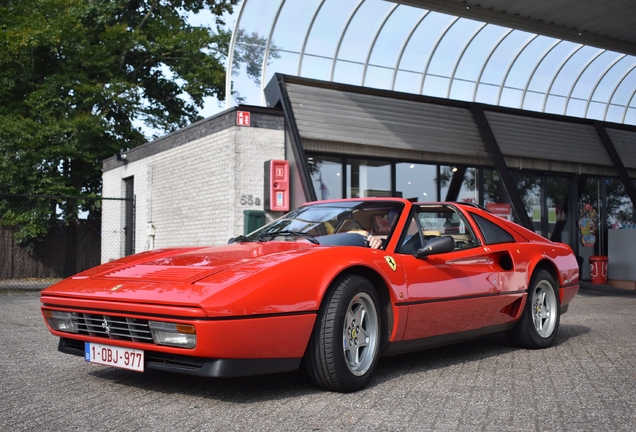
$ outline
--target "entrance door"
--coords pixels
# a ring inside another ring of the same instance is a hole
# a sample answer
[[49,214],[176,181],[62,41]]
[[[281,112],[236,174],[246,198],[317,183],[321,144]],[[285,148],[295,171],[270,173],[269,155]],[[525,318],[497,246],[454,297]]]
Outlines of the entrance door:
[[603,200],[604,188],[604,181],[598,178],[580,176],[577,182],[577,196],[578,206],[576,218],[577,228],[577,233],[575,241],[578,248],[577,254],[583,258],[584,262],[582,269],[582,278],[587,280],[590,276],[589,269],[589,258],[594,255],[603,255],[607,254],[607,249],[603,240],[603,236],[604,230],[601,222],[604,218],[601,213],[602,209],[600,204]]
[[130,177],[123,179],[125,191],[125,223],[124,227],[125,243],[125,255],[127,256],[134,253],[134,177]]

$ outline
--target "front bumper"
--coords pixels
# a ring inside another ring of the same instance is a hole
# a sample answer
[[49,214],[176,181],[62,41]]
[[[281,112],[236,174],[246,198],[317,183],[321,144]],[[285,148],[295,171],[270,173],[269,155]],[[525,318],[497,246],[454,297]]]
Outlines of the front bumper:
[[[77,341],[83,350],[84,341],[159,353],[195,358],[216,359],[297,359],[303,356],[313,329],[316,316],[316,312],[309,312],[225,318],[205,318],[173,317],[165,315],[153,315],[110,311],[49,305],[44,305],[41,309],[76,313],[83,318],[77,327],[77,333],[56,330],[47,325],[52,334],[64,339]],[[187,348],[157,344],[141,330],[147,326],[147,320],[155,320],[194,326],[196,330],[196,344],[194,348]],[[89,321],[96,324],[88,326]],[[102,327],[96,325],[103,321]]]
[[[283,372],[294,370],[300,366],[301,358],[270,358],[248,359],[212,359],[149,351],[145,351],[145,368],[198,376],[230,378],[234,377],[259,375]],[[84,357],[84,342],[72,339],[60,338],[57,351],[68,354]]]

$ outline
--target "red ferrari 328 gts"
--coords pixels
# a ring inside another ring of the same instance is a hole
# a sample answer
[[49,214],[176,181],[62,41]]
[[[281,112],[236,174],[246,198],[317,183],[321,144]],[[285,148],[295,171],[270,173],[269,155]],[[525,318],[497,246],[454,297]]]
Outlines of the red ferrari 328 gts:
[[[85,357],[85,361],[140,371],[146,368],[213,377],[231,377],[287,371],[298,368],[303,358],[313,382],[325,389],[344,392],[359,390],[368,384],[379,357],[445,344],[495,332],[505,332],[513,345],[534,349],[549,347],[555,339],[561,317],[578,290],[579,267],[569,246],[555,243],[473,205],[454,203],[414,203],[400,198],[379,198],[310,202],[246,236],[236,237],[226,246],[161,249],[126,257],[77,274],[41,292],[42,313],[50,331],[60,338],[59,351]],[[383,240],[380,249],[369,248],[367,235]]]

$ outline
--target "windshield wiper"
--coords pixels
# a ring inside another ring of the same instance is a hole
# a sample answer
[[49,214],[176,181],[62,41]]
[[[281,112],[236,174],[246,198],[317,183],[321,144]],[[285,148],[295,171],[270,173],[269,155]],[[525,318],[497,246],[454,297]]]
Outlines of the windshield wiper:
[[239,236],[232,238],[228,241],[228,244],[236,243],[241,242],[252,242],[256,241],[260,242],[264,241],[264,240],[257,237],[256,238],[243,235],[239,235]]
[[278,232],[264,233],[260,234],[257,238],[264,237],[273,237],[281,235],[283,236],[290,235],[303,237],[313,244],[320,244],[320,242],[312,236],[308,234],[295,230],[283,230]]

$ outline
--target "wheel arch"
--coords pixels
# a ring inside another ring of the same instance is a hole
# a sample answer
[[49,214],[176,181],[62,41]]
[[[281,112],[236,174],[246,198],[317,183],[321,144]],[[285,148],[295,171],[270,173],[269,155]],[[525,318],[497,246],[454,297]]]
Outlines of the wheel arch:
[[378,306],[382,324],[381,333],[380,353],[384,352],[388,349],[389,343],[389,336],[391,335],[395,320],[391,297],[387,283],[381,275],[375,270],[365,266],[358,265],[346,268],[342,271],[333,279],[324,293],[320,303],[320,309],[324,308],[327,302],[326,301],[342,279],[352,275],[358,275],[364,277],[373,285],[379,298],[380,304]]
[[527,282],[529,290],[530,288],[530,283],[534,275],[540,270],[545,270],[550,274],[557,285],[555,288],[558,289],[562,284],[559,273],[556,266],[553,262],[548,259],[544,257],[535,264],[530,273]]

